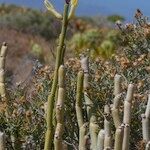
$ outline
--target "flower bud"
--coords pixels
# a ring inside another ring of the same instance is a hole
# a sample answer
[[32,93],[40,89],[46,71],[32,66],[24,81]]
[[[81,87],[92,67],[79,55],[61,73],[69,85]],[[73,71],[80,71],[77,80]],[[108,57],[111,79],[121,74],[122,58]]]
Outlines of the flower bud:
[[70,0],[65,0],[67,5],[68,4],[70,3]]

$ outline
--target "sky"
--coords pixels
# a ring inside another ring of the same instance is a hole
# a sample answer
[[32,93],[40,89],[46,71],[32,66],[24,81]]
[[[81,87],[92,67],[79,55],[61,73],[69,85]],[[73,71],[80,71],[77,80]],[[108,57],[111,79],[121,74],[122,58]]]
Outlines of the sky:
[[[91,16],[105,15],[104,16],[115,14],[118,14],[123,16],[127,19],[125,20],[131,20],[134,15],[135,11],[137,8],[141,9],[143,13],[147,16],[150,16],[150,0],[79,0],[79,5],[77,11],[77,15],[84,16],[88,15]],[[44,9],[43,0],[0,0],[0,3],[8,3],[15,4],[23,6],[31,7],[41,9],[43,10]],[[51,1],[55,6],[57,9],[61,10],[63,6],[63,1],[65,0],[51,0]]]

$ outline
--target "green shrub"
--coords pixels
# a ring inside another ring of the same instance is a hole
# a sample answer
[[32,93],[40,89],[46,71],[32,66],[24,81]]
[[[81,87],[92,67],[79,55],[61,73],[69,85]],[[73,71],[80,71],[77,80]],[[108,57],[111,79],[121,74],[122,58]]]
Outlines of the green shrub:
[[105,58],[111,58],[112,54],[114,54],[115,50],[115,45],[112,41],[108,40],[106,40],[102,42],[99,49],[99,54]]
[[125,21],[125,18],[123,16],[117,15],[112,15],[107,17],[108,21],[113,22],[111,23],[116,23],[116,21],[121,20],[119,21],[123,21],[121,22]]
[[120,43],[119,41],[120,39],[120,32],[115,30],[104,31],[107,33],[103,33],[105,32],[101,30],[94,28],[96,29],[89,29],[82,33],[78,33],[74,34],[74,35],[70,41],[70,45],[71,49],[76,50],[74,51],[78,54],[85,51],[85,50],[89,49],[90,55],[90,56],[94,58],[98,56],[103,56],[101,57],[107,58],[111,57],[111,55],[115,53],[115,50],[119,47]]
[[0,21],[0,27],[6,27],[14,29],[20,31],[29,33],[35,35],[40,35],[44,37],[46,39],[56,38],[56,37],[60,30],[60,26],[58,22],[53,19],[48,13],[42,13],[38,10],[27,9],[18,7],[13,5],[8,6],[6,5],[0,7],[0,14],[1,12]]

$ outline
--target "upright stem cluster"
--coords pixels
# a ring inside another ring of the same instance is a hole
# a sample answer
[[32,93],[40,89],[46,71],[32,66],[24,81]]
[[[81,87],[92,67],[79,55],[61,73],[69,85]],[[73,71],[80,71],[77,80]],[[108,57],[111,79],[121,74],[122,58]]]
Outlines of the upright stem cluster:
[[62,25],[61,33],[59,37],[59,43],[57,49],[56,59],[54,75],[51,91],[49,97],[48,95],[47,111],[47,115],[46,119],[47,125],[47,129],[46,133],[45,142],[44,150],[51,150],[52,148],[53,138],[54,134],[53,119],[53,114],[55,98],[56,93],[57,89],[58,79],[58,70],[60,66],[63,62],[64,52],[64,43],[66,35],[67,28],[68,22],[68,16],[69,4],[66,3],[64,7],[64,9]]
[[133,84],[129,84],[128,87],[127,94],[124,103],[124,108],[123,121],[121,121],[120,116],[120,111],[119,113],[121,98],[121,94],[122,96],[121,89],[121,77],[120,75],[116,75],[114,79],[114,99],[112,107],[112,115],[114,123],[116,129],[115,136],[114,150],[129,150],[129,146],[130,132],[131,112],[132,103],[134,86]]
[[89,71],[89,58],[84,56],[81,56],[81,67],[84,72],[83,88],[84,90],[84,98],[86,107],[87,115],[87,119],[89,123],[89,131],[91,142],[91,148],[92,150],[96,150],[97,148],[97,144],[98,132],[99,128],[97,124],[97,119],[95,114],[96,114],[94,106],[94,103],[90,95],[90,87],[89,76],[90,78]]

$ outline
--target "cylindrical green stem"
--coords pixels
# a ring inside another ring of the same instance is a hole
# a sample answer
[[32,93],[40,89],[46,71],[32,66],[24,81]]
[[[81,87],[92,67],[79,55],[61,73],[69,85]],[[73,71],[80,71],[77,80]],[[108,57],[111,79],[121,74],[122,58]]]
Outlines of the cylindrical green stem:
[[115,96],[121,93],[121,76],[117,74],[116,74],[114,78],[114,94]]
[[97,141],[98,137],[99,127],[97,123],[96,122],[96,117],[94,120],[94,117],[90,119],[90,126],[89,126],[91,141],[91,149],[93,150],[97,150]]
[[55,132],[54,141],[55,150],[61,150],[63,145],[62,142],[62,137],[64,125],[64,108],[65,92],[65,82],[64,84],[65,78],[65,72],[64,67],[62,64],[59,68],[59,75],[58,80],[59,78],[58,83],[59,83],[58,96],[56,107],[56,119],[57,123]]
[[133,92],[134,88],[133,84],[129,84],[126,98],[124,104],[124,110],[123,123],[126,124],[130,124],[131,116],[131,109],[133,96]]
[[105,133],[104,144],[104,149],[111,149],[112,145],[111,129],[110,116],[110,107],[107,105],[105,105],[104,112],[105,116],[104,123],[104,129]]
[[123,134],[123,126],[121,126],[117,128],[115,134],[115,139],[114,150],[122,150]]
[[64,57],[66,49],[66,45],[64,45],[62,50],[61,59],[62,65],[64,65]]
[[104,148],[104,141],[105,135],[105,131],[103,129],[99,131],[97,142],[97,150],[103,150]]
[[147,118],[150,118],[150,93],[148,96],[148,100],[146,109],[145,114]]
[[112,107],[112,115],[113,119],[116,129],[121,125],[121,122],[119,112],[119,107],[121,96],[121,76],[119,75],[115,75],[114,82],[114,96],[115,96]]
[[96,150],[97,146],[98,129],[99,129],[97,122],[96,115],[95,116],[96,111],[94,107],[94,104],[92,99],[90,95],[90,91],[89,76],[89,58],[86,56],[81,56],[81,66],[84,72],[84,81],[83,85],[84,89],[84,95],[85,103],[87,111],[87,115],[89,123],[89,128],[91,140],[91,148],[92,150]]
[[142,116],[142,130],[143,136],[143,140],[146,144],[150,139],[150,119],[145,116],[145,114],[140,115]]
[[145,150],[150,150],[150,140],[146,145],[146,146]]
[[7,100],[6,97],[5,81],[5,60],[7,51],[8,47],[7,49],[7,44],[4,42],[2,45],[0,53],[0,95],[2,100]]
[[50,94],[48,97],[47,110],[47,119],[46,117],[47,125],[47,129],[45,139],[45,143],[44,150],[51,150],[52,148],[53,137],[54,133],[53,125],[52,121],[53,123],[53,111],[54,107],[55,95],[57,89],[58,79],[58,71],[59,67],[61,64],[63,59],[62,56],[64,45],[64,41],[66,36],[66,32],[68,23],[68,14],[69,4],[65,4],[64,9],[63,20],[62,24],[62,28],[61,33],[59,39],[59,43],[57,48],[56,61],[54,75],[52,87]]
[[76,112],[79,129],[80,128],[82,127],[84,123],[83,120],[82,105],[82,99],[83,85],[83,79],[84,75],[82,71],[81,70],[78,74],[77,85],[76,100]]
[[129,150],[129,146],[130,134],[130,126],[127,124],[125,124],[124,127],[123,139],[122,150]]
[[5,144],[5,134],[2,132],[0,132],[0,150],[5,150],[6,149]]
[[127,94],[124,104],[124,111],[123,122],[125,126],[124,128],[124,132],[123,136],[124,134],[123,141],[122,150],[129,150],[129,144],[130,128],[131,114],[131,110],[133,95],[134,86],[133,84],[129,84],[128,87]]
[[150,141],[150,95],[149,93],[148,100],[148,101],[146,109],[145,114],[142,114],[142,127],[143,137],[143,141],[146,143]]
[[84,89],[84,97],[87,110],[87,114],[89,121],[90,119],[90,113],[93,103],[90,98],[89,95],[89,87],[90,89],[89,80],[89,58],[87,56],[83,56],[82,55],[81,59],[80,63],[81,61],[81,66],[84,72],[84,85],[83,83]]
[[86,137],[87,127],[88,127],[87,123],[85,123],[80,127],[79,134],[79,150],[86,150],[86,140],[85,135]]

